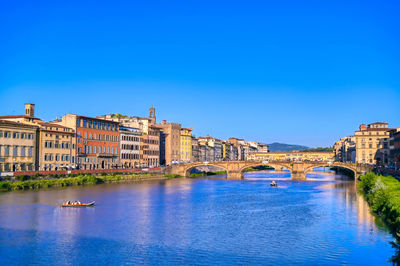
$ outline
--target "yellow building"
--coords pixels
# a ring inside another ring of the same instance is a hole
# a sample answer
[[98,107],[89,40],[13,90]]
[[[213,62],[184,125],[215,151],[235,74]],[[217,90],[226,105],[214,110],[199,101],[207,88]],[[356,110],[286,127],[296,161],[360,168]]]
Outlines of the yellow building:
[[39,170],[68,170],[76,168],[76,156],[75,152],[76,148],[76,140],[74,130],[70,128],[55,124],[38,121],[36,122],[39,126],[40,133],[39,142]]
[[0,119],[21,124],[33,126],[39,130],[36,140],[36,151],[37,157],[35,158],[37,162],[35,166],[37,170],[56,170],[71,169],[75,167],[75,158],[76,156],[75,151],[76,139],[74,130],[71,128],[55,124],[45,122],[34,116],[35,106],[34,104],[25,104],[25,115],[0,116]]
[[37,126],[23,124],[17,122],[0,120],[0,172],[23,171],[31,171],[36,170],[38,164],[37,161],[37,150],[36,146],[37,132]]
[[191,161],[192,153],[192,142],[191,144],[192,135],[191,137],[192,128],[181,128],[180,141],[180,161],[184,162],[188,162]]
[[264,161],[334,161],[334,152],[267,152],[269,153],[263,152],[250,152],[247,160]]

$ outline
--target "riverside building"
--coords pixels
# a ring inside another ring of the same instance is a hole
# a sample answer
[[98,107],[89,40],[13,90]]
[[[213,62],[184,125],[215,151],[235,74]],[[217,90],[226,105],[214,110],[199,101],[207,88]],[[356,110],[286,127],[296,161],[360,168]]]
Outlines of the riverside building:
[[158,124],[161,131],[161,140],[160,159],[162,165],[169,165],[180,162],[181,146],[180,148],[181,138],[181,124],[168,122],[165,120]]
[[71,114],[66,114],[60,119],[53,121],[52,123],[75,129],[76,135],[76,151],[77,155],[76,162],[79,170],[113,169],[119,168],[119,150],[120,146],[119,141],[119,123],[102,119]]
[[123,168],[135,168],[140,167],[140,139],[142,135],[139,129],[129,127],[121,126],[119,127],[120,137],[120,162]]
[[387,165],[389,161],[390,153],[389,145],[390,131],[391,130],[388,126],[388,123],[381,122],[377,122],[366,125],[364,124],[360,125],[359,130],[355,132],[354,139],[355,137],[356,153],[356,162],[359,163],[375,164],[380,165]]
[[116,122],[125,127],[135,128],[139,129],[141,134],[139,146],[140,153],[139,158],[140,163],[140,167],[158,167],[160,164],[160,127],[156,127],[156,119],[155,108],[152,106],[149,110],[149,115],[147,118],[143,117],[122,115],[123,114],[111,114],[99,116],[97,117],[103,119]]
[[52,170],[71,169],[76,167],[75,160],[76,153],[75,146],[75,134],[73,129],[71,128],[55,124],[47,123],[36,117],[35,116],[35,104],[25,104],[25,115],[3,116],[0,119],[17,122],[23,124],[36,126],[38,129],[36,143],[36,170]]
[[38,127],[34,125],[30,125],[12,121],[0,120],[0,172],[23,171],[30,171],[37,170],[38,166],[37,143]]
[[183,162],[190,162],[192,158],[192,142],[191,144],[192,139],[191,132],[192,132],[192,128],[181,128],[180,141],[180,161]]

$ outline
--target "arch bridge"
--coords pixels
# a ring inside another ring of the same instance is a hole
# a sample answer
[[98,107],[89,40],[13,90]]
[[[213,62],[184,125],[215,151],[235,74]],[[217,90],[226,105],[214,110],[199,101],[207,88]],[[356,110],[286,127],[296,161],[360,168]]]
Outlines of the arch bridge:
[[372,170],[372,166],[364,164],[358,164],[338,162],[310,161],[301,161],[297,162],[291,161],[217,161],[212,162],[199,162],[175,164],[166,168],[166,174],[177,174],[185,177],[189,177],[192,169],[201,166],[214,166],[226,170],[228,179],[242,179],[245,169],[250,167],[263,166],[261,165],[269,166],[276,169],[288,169],[291,173],[291,178],[294,180],[306,180],[306,173],[317,167],[336,167],[348,169],[352,171],[356,179],[361,175]]

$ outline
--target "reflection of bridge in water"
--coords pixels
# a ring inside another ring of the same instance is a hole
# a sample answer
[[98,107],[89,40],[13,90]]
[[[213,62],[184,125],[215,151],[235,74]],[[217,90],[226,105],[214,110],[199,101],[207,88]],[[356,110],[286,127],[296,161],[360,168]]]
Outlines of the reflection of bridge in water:
[[292,162],[294,161],[267,161],[269,162],[261,161],[216,161],[212,162],[200,162],[176,164],[166,168],[166,173],[171,174],[177,174],[185,177],[189,177],[192,170],[197,167],[202,166],[214,166],[226,170],[228,179],[242,179],[245,168],[260,166],[269,166],[277,170],[288,169],[291,173],[291,178],[295,180],[306,180],[306,174],[315,168],[320,167],[337,167],[351,170],[356,178],[360,175],[370,171],[372,167],[369,165],[338,162],[312,161]]

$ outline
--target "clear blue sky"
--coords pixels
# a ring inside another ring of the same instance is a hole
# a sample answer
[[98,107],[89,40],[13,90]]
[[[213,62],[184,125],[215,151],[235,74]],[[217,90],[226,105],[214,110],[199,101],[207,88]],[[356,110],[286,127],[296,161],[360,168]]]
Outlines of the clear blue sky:
[[2,1],[0,5],[0,114],[22,114],[24,102],[36,103],[36,115],[48,121],[69,112],[91,116],[117,112],[130,115],[146,116],[151,103],[155,106],[158,120],[166,119],[195,127],[195,135],[210,135],[221,138],[235,136],[267,143],[276,141],[314,146],[330,146],[340,137],[352,134],[359,124],[380,121],[389,122],[391,126],[400,128],[400,1],[395,1],[182,1]]

